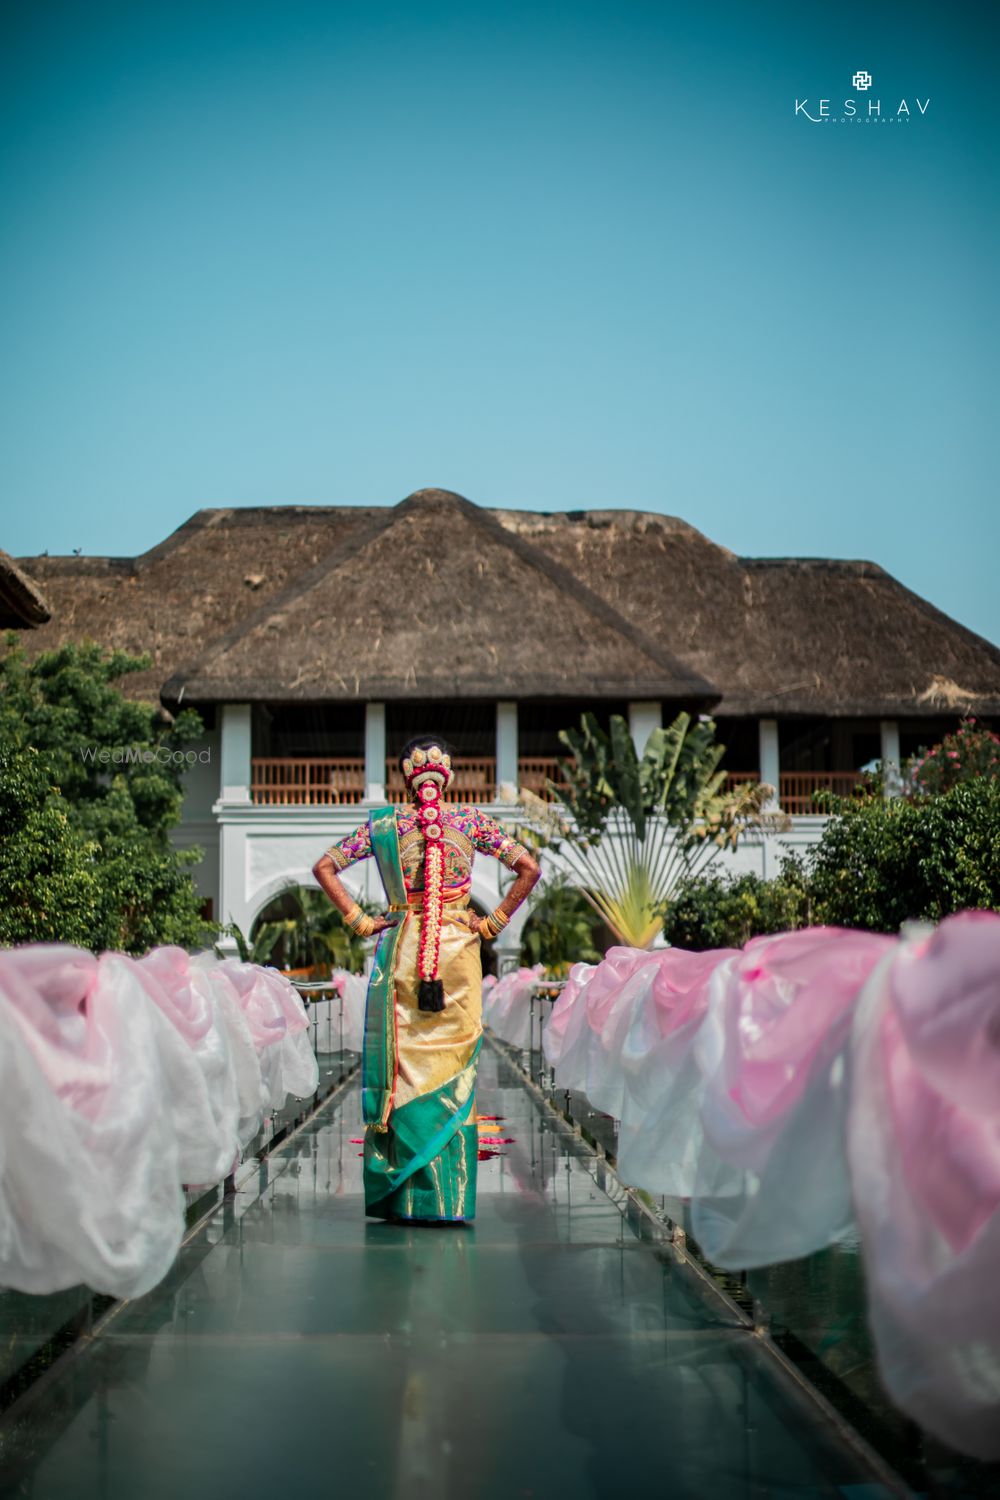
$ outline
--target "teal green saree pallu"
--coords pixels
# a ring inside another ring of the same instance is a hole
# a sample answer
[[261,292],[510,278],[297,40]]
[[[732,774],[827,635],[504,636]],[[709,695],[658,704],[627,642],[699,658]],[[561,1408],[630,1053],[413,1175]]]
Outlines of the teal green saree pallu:
[[377,1217],[437,1221],[469,1220],[475,1215],[479,1130],[475,1122],[474,1093],[481,1043],[481,967],[478,937],[467,928],[467,896],[447,907],[442,924],[439,966],[446,999],[444,1012],[425,1012],[418,1008],[418,955],[422,897],[408,898],[403,877],[394,807],[374,811],[369,820],[372,848],[389,907],[399,913],[398,925],[379,934],[367,995],[362,1057],[362,1114],[366,1126],[363,1170],[366,1214]]

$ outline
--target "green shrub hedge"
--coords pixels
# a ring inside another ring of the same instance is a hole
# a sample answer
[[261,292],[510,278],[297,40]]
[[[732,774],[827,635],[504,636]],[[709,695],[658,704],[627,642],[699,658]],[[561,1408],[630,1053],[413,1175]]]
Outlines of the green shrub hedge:
[[1000,910],[1000,780],[984,777],[960,782],[940,795],[887,800],[878,795],[832,804],[830,818],[818,845],[802,859],[787,858],[778,877],[768,882],[752,875],[702,877],[683,886],[667,913],[663,933],[673,945],[697,949],[742,945],[753,936],[820,923],[894,934],[908,918],[936,921],[956,911],[974,908]]

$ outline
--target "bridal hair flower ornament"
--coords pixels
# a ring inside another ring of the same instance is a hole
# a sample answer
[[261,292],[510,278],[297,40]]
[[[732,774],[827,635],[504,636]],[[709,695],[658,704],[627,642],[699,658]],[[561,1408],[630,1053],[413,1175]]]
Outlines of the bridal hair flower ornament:
[[418,956],[418,1009],[437,1013],[445,1008],[444,989],[439,974],[440,943],[444,900],[444,854],[441,803],[442,792],[453,779],[451,756],[437,744],[424,748],[417,748],[401,763],[408,790],[418,801],[416,819],[425,839],[422,925]]

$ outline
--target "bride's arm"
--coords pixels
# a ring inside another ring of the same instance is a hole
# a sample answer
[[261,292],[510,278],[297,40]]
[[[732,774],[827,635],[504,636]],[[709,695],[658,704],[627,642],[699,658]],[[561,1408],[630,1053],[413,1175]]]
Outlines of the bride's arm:
[[[517,877],[495,910],[505,924],[521,905],[540,878],[540,867],[533,857],[526,852],[521,852],[511,866]],[[470,926],[478,933],[484,919],[475,914],[470,914]],[[491,935],[483,932],[483,936]]]
[[[349,925],[353,925],[354,916],[359,907],[339,877],[337,870],[329,854],[324,853],[313,867],[313,873],[318,883]],[[367,936],[396,925],[395,919],[381,916],[369,919],[374,924],[360,935]]]

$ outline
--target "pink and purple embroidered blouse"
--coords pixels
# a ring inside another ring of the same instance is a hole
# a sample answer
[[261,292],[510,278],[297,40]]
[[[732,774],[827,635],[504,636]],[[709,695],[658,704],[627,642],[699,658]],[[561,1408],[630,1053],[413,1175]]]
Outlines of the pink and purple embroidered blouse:
[[[511,869],[526,851],[499,823],[474,806],[442,804],[442,840],[444,851],[444,888],[451,892],[467,890],[471,883],[472,862],[476,851],[499,859]],[[402,869],[407,892],[414,893],[423,890],[424,856],[424,836],[417,822],[416,809],[401,805],[396,811]],[[325,851],[338,871],[371,856],[370,828],[367,822]]]

